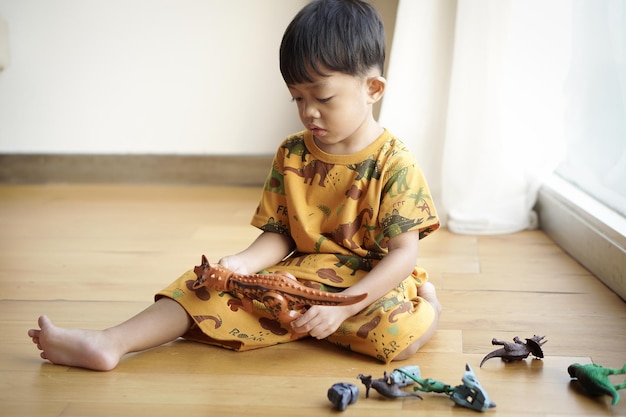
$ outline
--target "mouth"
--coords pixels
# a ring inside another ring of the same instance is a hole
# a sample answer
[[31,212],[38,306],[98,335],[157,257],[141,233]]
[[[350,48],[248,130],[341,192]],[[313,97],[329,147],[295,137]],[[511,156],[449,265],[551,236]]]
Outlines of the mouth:
[[327,133],[327,131],[326,130],[321,128],[314,125],[310,125],[306,127],[311,131],[314,136],[318,137],[322,137],[326,135]]

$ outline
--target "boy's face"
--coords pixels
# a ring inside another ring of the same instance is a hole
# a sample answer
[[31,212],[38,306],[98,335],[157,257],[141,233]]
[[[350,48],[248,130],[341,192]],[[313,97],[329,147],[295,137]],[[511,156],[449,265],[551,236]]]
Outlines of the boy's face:
[[374,73],[363,77],[357,77],[334,71],[326,71],[327,76],[315,75],[312,82],[288,85],[289,91],[297,105],[300,119],[305,127],[312,132],[318,146],[327,153],[336,154],[350,154],[360,151],[374,141],[384,131],[373,118],[372,105],[381,98],[384,91],[385,80]]

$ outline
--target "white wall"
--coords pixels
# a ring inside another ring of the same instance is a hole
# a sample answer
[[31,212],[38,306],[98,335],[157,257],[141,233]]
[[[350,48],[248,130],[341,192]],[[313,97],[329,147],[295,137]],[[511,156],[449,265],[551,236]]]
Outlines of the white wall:
[[278,50],[283,31],[293,16],[307,1],[296,0],[0,0],[0,15],[8,24],[10,59],[8,67],[0,72],[0,153],[227,154],[271,154],[284,136],[301,128],[278,68]]

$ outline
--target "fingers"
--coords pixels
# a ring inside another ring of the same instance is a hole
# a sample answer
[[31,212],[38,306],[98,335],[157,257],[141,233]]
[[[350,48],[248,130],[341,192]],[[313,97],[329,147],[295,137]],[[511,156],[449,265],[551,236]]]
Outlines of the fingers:
[[225,258],[221,258],[218,262],[218,264],[226,268],[233,270],[234,264],[233,266],[231,260],[230,262],[230,257],[223,257]]
[[326,311],[326,315],[324,310],[320,308],[315,308],[318,306],[312,306],[307,312],[297,319],[292,322],[291,325],[293,330],[298,333],[307,333],[312,337],[319,339],[323,339],[329,336],[337,329],[338,325],[334,325],[334,317]]
[[239,258],[233,255],[229,255],[220,259],[218,262],[220,265],[228,269],[233,272],[237,273],[241,273],[243,274],[247,273],[245,266],[241,262]]

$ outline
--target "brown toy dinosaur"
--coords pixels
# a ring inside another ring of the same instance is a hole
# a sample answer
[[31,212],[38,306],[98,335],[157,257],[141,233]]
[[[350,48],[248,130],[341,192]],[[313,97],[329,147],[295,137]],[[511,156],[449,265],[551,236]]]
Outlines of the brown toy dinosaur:
[[495,357],[500,357],[503,361],[508,362],[519,361],[526,358],[531,354],[539,359],[544,357],[542,346],[548,340],[543,340],[546,336],[539,336],[535,335],[531,338],[526,338],[526,343],[520,340],[517,336],[513,339],[514,343],[501,341],[492,338],[492,345],[501,345],[503,348],[498,349],[486,355],[482,360],[480,364],[480,368],[488,360]]
[[265,305],[274,318],[283,323],[288,323],[298,318],[307,306],[318,305],[336,306],[354,304],[366,298],[367,294],[351,296],[323,291],[307,287],[300,283],[291,274],[284,272],[279,272],[268,274],[253,274],[245,275],[236,273],[218,264],[210,264],[203,254],[201,265],[195,267],[194,272],[198,278],[191,287],[195,290],[203,286],[219,291],[231,292],[241,296],[244,310],[251,312],[253,307],[253,300],[259,301]]

